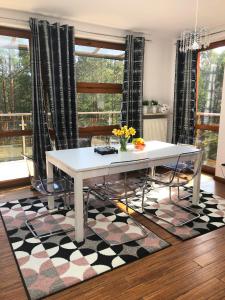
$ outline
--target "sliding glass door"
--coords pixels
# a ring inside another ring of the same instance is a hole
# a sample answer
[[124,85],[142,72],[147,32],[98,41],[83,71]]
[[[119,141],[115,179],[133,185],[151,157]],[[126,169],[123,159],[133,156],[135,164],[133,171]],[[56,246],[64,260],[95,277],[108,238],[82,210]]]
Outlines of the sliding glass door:
[[217,151],[218,135],[220,119],[220,115],[222,95],[222,91],[224,74],[225,52],[225,46],[219,46],[215,45],[215,48],[213,48],[199,52],[198,69],[197,99],[197,112],[196,116],[197,120],[196,125],[196,134],[197,144],[202,146],[205,150],[204,157],[204,164],[211,172],[215,168]]
[[[26,162],[22,159],[21,152],[32,156],[32,95],[31,72],[29,47],[30,35],[29,31],[0,27],[0,171],[0,187],[6,180],[6,185],[12,180],[20,180],[28,176]],[[81,137],[92,137],[92,142],[97,144],[102,142],[110,136],[113,128],[120,122],[120,110],[122,95],[122,90],[124,63],[124,57],[125,45],[107,42],[95,41],[84,39],[76,39],[75,53],[76,65],[77,87],[77,94],[79,133]],[[50,126],[50,132],[53,133]]]
[[31,139],[32,126],[31,119],[32,103],[30,59],[29,46],[29,37],[21,31],[12,30],[7,32],[3,31],[3,35],[0,30],[0,115],[0,182],[15,179],[27,177],[27,168],[25,163],[21,156],[22,152],[29,154],[31,153],[32,143]]

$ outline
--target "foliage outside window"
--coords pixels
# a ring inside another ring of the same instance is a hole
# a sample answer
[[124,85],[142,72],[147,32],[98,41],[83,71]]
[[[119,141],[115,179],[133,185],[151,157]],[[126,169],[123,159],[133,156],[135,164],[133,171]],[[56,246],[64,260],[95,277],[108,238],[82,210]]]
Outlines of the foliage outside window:
[[215,167],[218,139],[218,133],[220,118],[220,113],[222,97],[222,92],[224,72],[225,56],[225,46],[212,49],[201,51],[199,57],[199,73],[198,88],[197,111],[197,116],[196,137],[198,141],[198,144],[202,145],[205,150],[204,159],[207,166]]
[[[96,42],[92,41],[92,46],[86,46],[86,39],[82,46],[82,39],[80,39],[79,44],[75,46],[76,72],[78,98],[78,108],[79,126],[84,127],[90,127],[100,125],[113,125],[119,123],[120,115],[120,111],[122,96],[123,68],[124,70],[124,45],[119,45],[119,49],[113,49],[113,45],[111,43],[107,44],[106,42]],[[82,83],[82,87],[78,84]]]
[[31,78],[29,43],[29,39],[24,37],[17,37],[15,33],[11,35],[0,35],[0,134],[0,162],[5,161],[21,159],[21,154],[26,148],[26,154],[30,153],[31,149],[32,141],[30,137],[20,136],[7,136],[8,131],[20,131],[25,129],[27,130],[32,129],[31,118],[32,103]]

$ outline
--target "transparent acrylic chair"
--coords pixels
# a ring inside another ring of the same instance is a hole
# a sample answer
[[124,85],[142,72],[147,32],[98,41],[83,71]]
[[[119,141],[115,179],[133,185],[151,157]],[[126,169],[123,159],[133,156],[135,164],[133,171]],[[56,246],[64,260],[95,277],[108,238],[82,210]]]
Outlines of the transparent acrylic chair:
[[[73,149],[79,148],[91,147],[92,141],[92,137],[80,137],[77,139],[58,140],[58,143],[55,142],[57,141],[53,141],[54,148],[57,150],[62,150]],[[63,178],[69,183],[70,191],[67,198],[67,207],[71,209],[70,201],[71,199],[72,193],[73,195],[74,185],[73,178],[72,178],[67,174],[60,170],[57,170],[57,172],[59,175],[59,176]],[[83,191],[86,192],[87,192],[88,188],[84,186]]]
[[[149,181],[161,187],[169,187],[169,198],[170,202],[184,210],[190,212],[193,216],[193,217],[184,222],[180,223],[175,226],[181,226],[186,224],[199,218],[201,216],[189,208],[185,207],[179,205],[179,200],[184,200],[180,198],[180,187],[183,187],[189,183],[200,171],[202,159],[202,155],[203,151],[199,150],[197,159],[193,156],[197,152],[190,153],[192,152],[184,153],[180,154],[177,158],[176,162],[168,165],[163,165],[161,168],[162,171],[153,175],[148,177]],[[177,196],[178,202],[174,202],[172,198],[172,189],[177,187]],[[144,202],[142,202],[142,211],[144,211]],[[161,219],[160,217],[156,216],[156,218]]]
[[[141,197],[144,198],[146,193],[149,191],[148,182],[148,178],[149,170],[148,165],[149,159],[147,158],[145,159],[140,159],[129,161],[117,162],[113,162],[109,165],[108,170],[108,175],[104,176],[104,180],[102,184],[97,184],[93,186],[89,186],[87,193],[87,201],[86,210],[87,208],[86,216],[88,216],[88,209],[90,201],[90,194],[96,196],[102,200],[105,200],[110,202],[114,202],[114,200],[125,202],[126,207],[126,211],[128,214],[128,207],[129,199],[136,196],[137,192],[141,193]],[[138,173],[138,179],[137,176],[137,171],[131,171],[121,172],[118,178],[114,179],[113,176],[115,167],[121,167],[121,170],[125,168],[129,168],[129,166],[135,164],[142,164],[142,168]],[[145,230],[134,218],[129,215],[129,216],[135,224],[141,230],[143,234],[139,239],[147,236],[147,232]],[[137,240],[136,238],[132,240]],[[97,232],[94,233],[98,234]]]
[[[37,221],[42,219],[46,216],[53,215],[60,210],[65,210],[69,209],[68,199],[70,198],[71,184],[64,178],[42,178],[39,173],[37,165],[33,158],[26,155],[22,154],[23,157],[26,161],[30,180],[32,188],[37,191],[43,195],[48,197],[49,206],[47,212],[35,217],[31,218],[25,222],[26,225],[35,238],[44,238],[59,234],[63,232],[69,232],[75,230],[72,227],[65,230],[58,227],[60,226],[56,226],[58,229],[47,233],[39,234],[35,232],[34,225]],[[55,203],[55,198],[61,198],[63,202],[63,206],[61,206],[61,201],[56,210],[50,203]],[[33,226],[32,224],[33,221]]]

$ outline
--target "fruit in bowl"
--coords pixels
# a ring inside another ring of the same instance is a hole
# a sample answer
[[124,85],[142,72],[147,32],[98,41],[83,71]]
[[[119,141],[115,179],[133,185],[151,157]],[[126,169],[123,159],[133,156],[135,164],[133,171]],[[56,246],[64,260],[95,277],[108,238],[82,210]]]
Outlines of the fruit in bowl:
[[135,140],[134,138],[132,142],[134,145],[135,149],[139,150],[143,150],[145,146],[145,143],[143,138],[135,138]]

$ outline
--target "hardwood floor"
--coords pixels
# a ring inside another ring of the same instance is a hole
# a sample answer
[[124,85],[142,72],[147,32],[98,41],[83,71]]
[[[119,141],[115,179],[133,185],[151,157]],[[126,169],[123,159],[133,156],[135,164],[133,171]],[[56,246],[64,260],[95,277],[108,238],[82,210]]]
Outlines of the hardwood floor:
[[[45,299],[58,299],[63,300],[70,299],[119,299],[123,300],[128,299],[158,299],[162,300],[177,299],[215,299],[213,300],[225,299],[225,227],[193,239],[184,242],[179,240],[163,229],[152,223],[141,216],[136,216],[139,221],[151,230],[164,239],[172,244],[172,246],[132,263],[82,283],[51,296]],[[27,299],[25,291],[3,227],[2,220],[0,224],[0,299],[14,300]],[[0,191],[0,201],[7,201],[21,198],[33,195],[28,186],[13,189]],[[201,187],[206,190],[214,193],[225,198],[225,185],[219,182],[214,181],[211,176],[203,175],[202,180]]]

